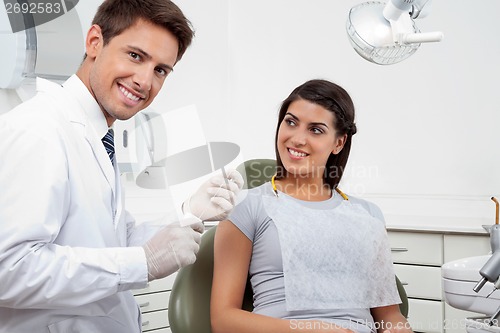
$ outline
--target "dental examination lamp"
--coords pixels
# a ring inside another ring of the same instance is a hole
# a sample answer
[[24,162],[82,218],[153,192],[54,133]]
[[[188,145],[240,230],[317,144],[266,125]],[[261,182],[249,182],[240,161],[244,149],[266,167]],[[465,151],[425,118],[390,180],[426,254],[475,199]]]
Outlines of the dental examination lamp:
[[442,41],[443,36],[442,32],[435,32],[421,33],[412,19],[421,18],[428,16],[431,0],[391,0],[386,3],[370,1],[362,3],[352,8],[349,12],[346,27],[350,42],[356,52],[365,59],[376,64],[387,65],[394,64],[404,60],[416,52],[422,43]]

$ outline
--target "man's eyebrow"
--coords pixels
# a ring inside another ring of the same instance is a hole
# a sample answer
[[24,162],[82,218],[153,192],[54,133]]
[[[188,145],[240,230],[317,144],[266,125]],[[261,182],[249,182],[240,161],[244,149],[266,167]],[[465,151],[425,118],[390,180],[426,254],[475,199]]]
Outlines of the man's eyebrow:
[[[138,47],[137,47],[129,45],[127,47],[137,53],[141,55],[149,60],[152,59],[151,55],[145,51]],[[162,67],[166,68],[171,71],[173,71],[173,67],[167,64],[161,64],[160,62],[159,66]]]

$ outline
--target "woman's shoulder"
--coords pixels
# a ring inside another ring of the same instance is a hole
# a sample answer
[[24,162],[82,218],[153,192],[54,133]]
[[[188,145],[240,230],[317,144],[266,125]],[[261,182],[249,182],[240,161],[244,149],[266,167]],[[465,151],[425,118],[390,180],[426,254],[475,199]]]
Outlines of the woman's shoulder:
[[365,209],[368,213],[374,217],[383,221],[385,221],[382,211],[377,204],[374,203],[365,199],[350,195],[348,195],[349,200],[352,204],[356,204],[360,206]]

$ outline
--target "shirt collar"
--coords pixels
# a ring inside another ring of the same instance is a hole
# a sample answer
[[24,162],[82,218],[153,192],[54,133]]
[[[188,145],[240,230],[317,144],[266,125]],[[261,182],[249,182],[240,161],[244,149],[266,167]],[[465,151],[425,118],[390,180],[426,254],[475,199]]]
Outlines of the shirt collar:
[[68,80],[63,83],[63,86],[70,95],[78,101],[84,111],[88,121],[94,128],[97,134],[100,138],[104,137],[108,130],[107,123],[102,110],[97,102],[88,89],[85,85],[75,73]]

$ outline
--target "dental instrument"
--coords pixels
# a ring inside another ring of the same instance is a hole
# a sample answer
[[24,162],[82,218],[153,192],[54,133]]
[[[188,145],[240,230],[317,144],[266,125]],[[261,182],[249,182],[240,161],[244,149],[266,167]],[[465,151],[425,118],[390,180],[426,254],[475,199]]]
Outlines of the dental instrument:
[[[473,289],[476,293],[480,291],[487,281],[494,283],[497,290],[500,286],[500,280],[499,282],[500,273],[500,251],[497,250],[500,248],[500,235],[499,212],[499,203],[495,197],[492,197],[491,200],[495,202],[496,206],[496,217],[495,224],[489,229],[490,237],[490,244],[492,252],[492,256],[491,257],[482,268],[480,271],[482,277]],[[496,285],[498,282],[498,288]]]
[[[495,202],[496,206],[496,213],[495,224],[489,229],[490,235],[490,244],[492,251],[492,255],[479,272],[482,277],[473,289],[477,294],[482,289],[486,282],[490,282],[494,284],[494,289],[485,297],[488,298],[493,294],[493,292],[500,288],[500,251],[497,250],[500,248],[500,235],[499,212],[499,202],[495,197],[491,197],[491,200]],[[500,314],[500,304],[496,311],[492,314],[488,323],[492,327],[494,323],[498,323],[498,317]]]

